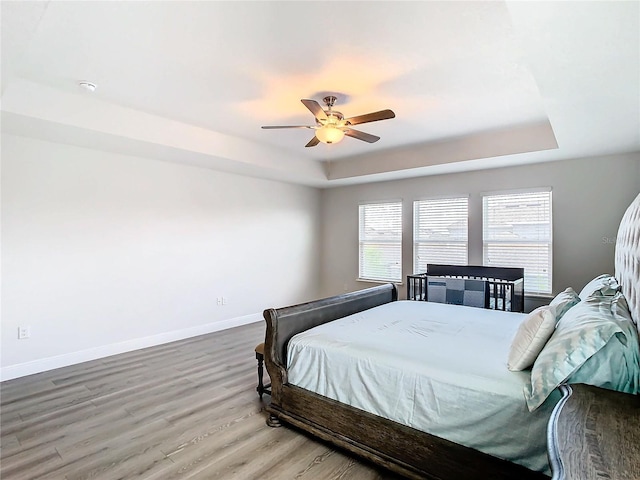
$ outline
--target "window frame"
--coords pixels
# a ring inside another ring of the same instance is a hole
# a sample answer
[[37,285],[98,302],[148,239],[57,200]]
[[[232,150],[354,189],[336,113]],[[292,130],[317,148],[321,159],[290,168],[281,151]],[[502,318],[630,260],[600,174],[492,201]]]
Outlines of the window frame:
[[[551,187],[536,188],[493,192],[488,192],[481,194],[482,200],[482,252],[483,266],[525,267],[525,296],[551,296],[553,291],[553,196]],[[548,218],[544,218],[544,224],[548,225],[547,240],[517,239],[512,238],[503,240],[488,239],[489,222],[487,218],[487,199],[494,197],[508,197],[529,194],[546,194],[547,198],[542,199],[548,203]],[[545,289],[534,288],[541,283],[531,281],[531,273],[527,274],[527,265],[507,262],[503,264],[490,264],[488,258],[489,244],[498,245],[504,244],[529,245],[533,248],[544,246],[547,251],[546,258],[546,267],[544,262],[535,260],[546,272]]]
[[[398,284],[402,283],[403,276],[402,265],[403,219],[403,200],[385,200],[383,201],[373,201],[359,202],[358,208],[358,281],[375,282],[383,283],[390,282]],[[381,206],[383,205],[399,207],[398,217],[395,221],[399,221],[399,235],[389,240],[381,239],[372,240],[371,238],[363,238],[363,232],[367,229],[364,223],[363,210],[368,207]],[[398,267],[399,273],[398,277],[378,275],[371,275],[371,266],[367,267],[363,262],[366,254],[362,249],[367,245],[381,245],[394,245],[397,249],[397,259],[395,263]]]
[[[427,263],[452,264],[455,265],[467,265],[469,260],[469,194],[466,195],[459,195],[443,197],[431,197],[414,200],[413,205],[413,264],[412,269],[414,274],[417,274],[426,272],[426,263],[424,269],[420,269],[419,250],[420,245],[425,244],[439,244],[443,245],[450,244],[457,244],[464,243],[465,258],[463,263],[457,262],[451,262],[451,260],[446,259],[435,261],[427,260]],[[420,241],[419,230],[422,226],[419,221],[419,208],[421,204],[433,203],[434,204],[455,201],[462,201],[463,199],[466,204],[466,209],[464,217],[465,225],[465,238],[464,242],[456,240],[441,240],[443,241],[433,240],[426,242]]]

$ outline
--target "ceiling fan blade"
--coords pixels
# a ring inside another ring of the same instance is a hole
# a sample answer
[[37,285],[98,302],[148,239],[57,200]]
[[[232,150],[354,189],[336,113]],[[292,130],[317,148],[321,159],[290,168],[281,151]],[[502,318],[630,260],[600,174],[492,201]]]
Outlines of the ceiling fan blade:
[[302,99],[301,102],[309,109],[316,119],[321,120],[328,120],[325,112],[318,102],[314,100],[306,99]]
[[305,146],[306,147],[313,147],[319,144],[320,141],[319,140],[315,135]]
[[350,129],[343,129],[345,135],[370,143],[374,143],[378,141],[380,137],[363,132],[358,130]]
[[395,113],[391,110],[388,109],[380,111],[371,113],[353,117],[346,119],[349,125],[354,125],[371,122],[382,120],[395,118]]
[[312,129],[315,127],[311,126],[304,125],[299,125],[297,126],[263,126],[260,128],[265,129],[275,129],[294,128],[305,128]]

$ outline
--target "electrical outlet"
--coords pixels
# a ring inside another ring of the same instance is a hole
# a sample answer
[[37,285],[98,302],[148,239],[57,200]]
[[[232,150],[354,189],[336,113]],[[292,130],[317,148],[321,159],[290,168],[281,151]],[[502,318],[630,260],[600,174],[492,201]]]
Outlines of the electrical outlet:
[[217,305],[219,306],[223,305],[223,297],[217,297]]
[[26,339],[30,338],[31,332],[31,327],[29,326],[22,326],[18,327],[18,339]]
[[222,299],[222,305],[227,305],[227,298],[225,297],[221,297]]

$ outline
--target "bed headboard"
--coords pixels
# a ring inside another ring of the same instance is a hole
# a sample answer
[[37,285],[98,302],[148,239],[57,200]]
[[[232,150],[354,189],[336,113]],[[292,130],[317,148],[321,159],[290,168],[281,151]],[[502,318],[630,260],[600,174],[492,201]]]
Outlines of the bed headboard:
[[622,287],[622,291],[628,302],[632,317],[640,334],[640,194],[639,194],[627,209],[621,221],[617,235],[615,251],[615,275]]

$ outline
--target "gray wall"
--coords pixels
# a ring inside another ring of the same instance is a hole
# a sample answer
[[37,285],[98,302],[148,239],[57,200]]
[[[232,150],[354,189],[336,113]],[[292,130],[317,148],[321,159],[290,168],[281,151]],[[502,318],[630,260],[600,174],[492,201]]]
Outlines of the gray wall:
[[[558,292],[571,285],[578,290],[596,275],[605,272],[613,273],[614,243],[618,224],[627,206],[640,191],[640,153],[593,158],[586,158],[464,173],[433,176],[328,189],[322,192],[322,236],[321,289],[323,296],[369,287],[371,283],[358,281],[358,202],[398,199],[403,200],[403,278],[412,273],[412,231],[413,227],[412,208],[414,200],[432,196],[455,195],[469,195],[469,264],[482,264],[482,193],[537,187],[551,187],[553,192],[553,292]],[[527,304],[528,309],[546,300],[530,298]],[[401,297],[405,298],[405,285],[401,286]]]
[[[3,379],[199,334],[261,319],[262,309],[313,299],[318,296],[320,233],[320,193],[318,189],[222,173],[216,171],[7,135],[2,136],[2,303],[1,358]],[[31,339],[17,340],[18,326],[31,326]],[[218,305],[218,297],[225,297],[226,305]]]
[[[571,285],[578,289],[597,273],[613,271],[613,241],[623,211],[640,189],[640,153],[575,160],[321,190],[152,160],[7,135],[2,136],[2,279],[1,375],[4,379],[258,320],[264,307],[279,306],[370,286],[358,280],[358,202],[402,198],[404,205],[403,275],[412,272],[412,200],[451,194],[470,195],[470,263],[481,263],[481,192],[544,186],[553,187],[554,215],[554,292]],[[18,326],[31,326],[31,339],[17,340]],[[216,298],[225,296],[227,305],[217,305]]]

